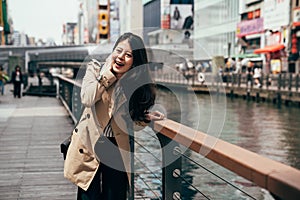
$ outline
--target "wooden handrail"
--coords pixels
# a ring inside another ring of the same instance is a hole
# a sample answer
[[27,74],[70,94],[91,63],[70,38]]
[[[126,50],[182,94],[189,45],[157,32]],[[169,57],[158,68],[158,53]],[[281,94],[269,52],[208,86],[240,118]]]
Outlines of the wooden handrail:
[[299,199],[300,195],[300,171],[294,168],[281,163],[259,155],[240,147],[193,129],[171,120],[166,119],[164,120],[154,122],[153,129],[185,146],[194,151],[202,155],[220,165],[258,185],[259,186],[266,189],[273,194],[283,199]]
[[53,77],[56,77],[60,79],[64,80],[64,81],[74,85],[80,88],[81,88],[81,83],[78,82],[72,79],[68,78],[63,75],[59,74],[52,74]]

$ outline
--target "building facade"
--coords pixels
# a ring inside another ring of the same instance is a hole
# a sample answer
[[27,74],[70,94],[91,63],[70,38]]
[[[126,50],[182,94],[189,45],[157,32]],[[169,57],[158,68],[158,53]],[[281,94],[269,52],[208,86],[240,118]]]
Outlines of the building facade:
[[196,0],[195,3],[195,7],[194,40],[194,60],[201,60],[210,59],[214,56],[219,56],[230,57],[237,53],[236,30],[236,26],[239,21],[239,0],[214,0],[210,1],[202,0]]
[[263,12],[264,26],[264,31],[262,35],[261,49],[253,51],[261,53],[264,59],[264,68],[266,73],[272,73],[291,72],[288,66],[288,61],[287,56],[289,43],[290,33],[290,17],[291,9],[290,5],[291,1],[289,0],[271,1],[273,0],[264,0],[262,8]]
[[127,1],[122,0],[118,0],[119,4],[120,24],[120,34],[122,34],[126,32],[132,32],[140,36],[143,36],[143,31],[144,27],[143,20],[143,11],[144,13],[143,6],[143,2],[140,0],[125,0]]
[[299,73],[300,71],[300,61],[299,57],[300,49],[300,1],[298,0],[296,1],[292,1],[291,6],[291,26],[290,24],[291,29],[290,40],[288,48],[288,54],[289,70],[292,72]]

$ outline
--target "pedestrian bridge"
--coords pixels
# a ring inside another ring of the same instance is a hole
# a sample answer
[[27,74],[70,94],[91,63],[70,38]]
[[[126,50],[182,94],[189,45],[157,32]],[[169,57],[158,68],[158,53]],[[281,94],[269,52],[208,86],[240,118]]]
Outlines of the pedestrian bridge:
[[[72,95],[79,97],[80,84],[61,76],[57,76],[59,87],[58,98],[48,97],[25,96],[20,99],[14,99],[10,91],[12,88],[11,84],[6,85],[5,95],[0,97],[0,153],[1,157],[0,172],[0,199],[76,199],[76,187],[63,178],[63,159],[60,153],[59,145],[71,132],[73,128],[73,120],[77,120],[80,106],[79,98],[74,98],[79,101],[71,102]],[[187,147],[198,155],[204,157],[250,181],[243,184],[252,184],[260,188],[264,188],[278,198],[283,199],[297,199],[300,195],[300,171],[291,167],[264,157],[198,131],[168,119],[153,123],[151,127],[154,131],[149,137],[156,138],[157,142],[161,149],[161,154],[155,155],[164,167],[156,166],[160,170],[159,174],[151,172],[148,161],[144,162],[145,155],[150,153],[146,145],[142,157],[135,157],[135,164],[143,167],[135,171],[134,196],[130,199],[185,199],[182,189],[183,182],[188,184],[189,180],[182,176],[182,163],[184,159],[189,159],[202,167],[200,163],[183,153],[179,144]],[[207,173],[212,174],[240,193],[241,198],[257,199],[257,197],[248,192],[237,183],[229,181],[209,169],[205,169]],[[191,185],[199,199],[217,199],[222,192],[217,190],[212,194],[203,193],[203,188]],[[151,180],[145,179],[144,173],[153,174]],[[155,188],[151,188],[154,178],[158,180]],[[136,145],[142,145],[136,140]]]

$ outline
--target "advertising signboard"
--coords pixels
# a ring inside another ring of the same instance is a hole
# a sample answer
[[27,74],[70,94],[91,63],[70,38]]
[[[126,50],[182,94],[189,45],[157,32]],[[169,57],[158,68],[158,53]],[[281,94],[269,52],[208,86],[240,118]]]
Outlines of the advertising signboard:
[[237,37],[241,37],[252,34],[260,33],[264,32],[264,19],[262,18],[259,18],[255,19],[245,21],[242,21],[237,24]]
[[194,1],[192,0],[161,0],[161,28],[164,29],[174,29],[178,30],[187,29],[193,29],[193,11]]
[[172,4],[171,7],[171,13],[170,28],[173,29],[192,29],[193,24],[193,20],[192,5],[190,4]]
[[271,69],[272,73],[277,74],[275,73],[280,73],[281,71],[281,60],[279,59],[272,59],[271,62]]

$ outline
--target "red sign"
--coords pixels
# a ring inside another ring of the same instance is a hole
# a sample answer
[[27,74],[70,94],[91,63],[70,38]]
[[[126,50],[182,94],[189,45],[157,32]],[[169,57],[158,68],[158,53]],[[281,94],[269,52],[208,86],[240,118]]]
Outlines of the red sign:
[[170,29],[170,15],[163,15],[162,17],[161,24],[161,28],[164,29]]

